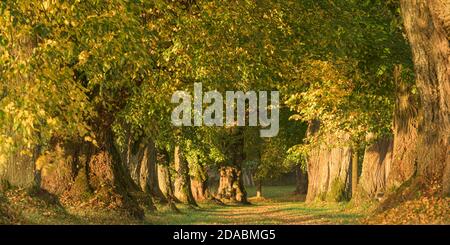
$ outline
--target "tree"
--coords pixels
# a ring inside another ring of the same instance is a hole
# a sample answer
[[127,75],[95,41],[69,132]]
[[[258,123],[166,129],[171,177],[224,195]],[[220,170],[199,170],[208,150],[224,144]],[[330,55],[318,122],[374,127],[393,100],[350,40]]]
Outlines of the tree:
[[176,145],[174,151],[174,163],[176,174],[174,185],[175,187],[174,194],[177,199],[184,203],[191,204],[189,205],[197,206],[194,198],[192,194],[191,186],[188,163],[185,158],[185,154],[181,148],[180,145]]
[[[138,192],[138,187],[133,183],[127,170],[122,164],[117,150],[114,144],[114,135],[112,127],[119,113],[125,106],[131,92],[142,84],[151,83],[149,72],[152,68],[150,39],[152,38],[144,27],[147,23],[141,14],[140,4],[112,1],[108,4],[88,2],[47,2],[41,3],[8,1],[2,3],[2,41],[2,81],[8,81],[3,86],[7,96],[2,99],[2,114],[9,123],[2,124],[2,143],[14,136],[3,134],[11,124],[18,112],[29,117],[16,125],[15,136],[17,144],[23,144],[29,149],[38,144],[42,149],[41,163],[52,163],[43,159],[57,155],[61,161],[55,161],[57,169],[66,168],[74,178],[59,178],[57,173],[47,175],[57,177],[45,180],[47,176],[42,176],[43,182],[64,181],[53,185],[68,186],[70,192],[77,187],[78,181],[84,181],[88,191],[108,205],[118,199],[117,205],[131,211],[132,215],[143,216],[134,194]],[[15,55],[12,51],[24,44],[14,41],[21,36],[27,36],[36,41],[30,56]],[[25,78],[23,84],[19,87],[13,74],[20,74]],[[53,152],[59,147],[66,148],[59,152]]]
[[387,179],[391,170],[392,162],[393,139],[389,137],[377,139],[365,148],[364,156],[360,178],[356,195],[358,195],[362,199],[373,199],[383,197],[385,192],[387,191]]
[[[281,104],[279,122],[279,132],[276,137],[268,138],[259,138],[259,128],[245,128],[244,137],[245,144],[244,148],[245,154],[245,162],[244,167],[249,169],[256,181],[257,193],[258,198],[263,196],[263,190],[262,186],[265,181],[275,180],[285,174],[297,169],[300,170],[303,159],[295,157],[288,152],[289,148],[302,142],[306,132],[306,124],[288,120],[293,113],[284,105]],[[301,179],[298,187],[303,184],[305,188],[307,183],[300,183]]]
[[[287,104],[299,115],[294,115],[293,119],[313,122],[320,121],[320,129],[309,136],[304,147],[296,147],[300,151],[297,155],[305,155],[309,163],[317,167],[308,169],[308,175],[325,176],[321,171],[328,169],[319,163],[321,158],[325,163],[327,156],[332,157],[331,151],[349,151],[356,153],[362,148],[371,143],[365,141],[367,133],[371,133],[380,138],[390,134],[394,107],[395,94],[394,69],[398,64],[402,64],[406,74],[410,65],[410,55],[400,29],[395,2],[381,2],[375,1],[361,4],[349,1],[334,1],[330,2],[306,3],[302,7],[314,11],[317,17],[309,16],[306,25],[300,26],[310,33],[320,33],[321,36],[308,35],[303,46],[304,53],[308,54],[305,59],[298,63],[297,70],[301,71],[289,88],[291,97],[287,98]],[[343,178],[341,182],[350,179],[350,175],[357,177],[350,169],[345,171],[349,176]],[[309,183],[320,182],[309,176]],[[359,167],[360,162],[353,161],[355,167]],[[349,167],[345,164],[338,169],[346,169]],[[342,187],[349,188],[346,183],[340,183]],[[331,180],[322,182],[322,184],[334,182]],[[310,158],[312,151],[316,157]],[[308,188],[318,188],[312,185]],[[318,42],[322,45],[313,45]]]
[[[407,132],[407,140],[413,144],[412,154],[408,156],[413,158],[416,163],[412,177],[413,186],[425,189],[429,189],[436,185],[439,193],[447,196],[450,192],[450,172],[449,143],[448,135],[450,131],[449,116],[450,70],[449,58],[450,54],[449,39],[449,4],[444,1],[400,1],[404,27],[412,50],[416,82],[419,93],[420,106],[417,118],[417,128],[408,129],[408,117],[397,123],[405,126],[395,133],[394,140],[403,137],[402,132]],[[394,155],[399,157],[394,159],[393,166],[400,165],[405,160],[398,153],[399,149],[394,148]]]

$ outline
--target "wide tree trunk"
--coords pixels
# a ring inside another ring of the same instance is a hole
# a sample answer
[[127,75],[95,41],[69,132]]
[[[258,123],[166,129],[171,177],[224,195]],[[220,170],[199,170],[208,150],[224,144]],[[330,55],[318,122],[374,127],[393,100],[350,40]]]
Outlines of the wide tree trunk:
[[149,185],[148,185],[151,195],[160,202],[166,202],[164,195],[159,186],[158,174],[157,165],[157,150],[154,142],[152,140],[148,145],[147,149],[149,157],[149,161],[147,162],[148,176]]
[[416,146],[417,142],[418,118],[418,98],[411,92],[413,85],[402,79],[402,66],[396,66],[394,72],[394,79],[396,87],[396,101],[394,111],[393,129],[394,137],[393,141],[392,160],[393,161],[387,178],[386,189],[389,192],[397,188],[403,183],[411,178],[415,172],[417,156],[417,150]]
[[13,153],[10,153],[5,162],[0,164],[0,180],[4,185],[27,188],[39,184],[39,179],[38,174],[35,170],[35,162],[37,158],[39,150],[36,147],[32,154],[33,155],[24,154],[20,153],[20,149]]
[[193,196],[196,201],[209,201],[220,202],[216,199],[215,199],[210,190],[209,185],[209,179],[208,172],[205,166],[200,163],[195,163],[199,165],[194,167],[193,172],[191,176],[191,188]]
[[[412,158],[416,158],[415,172],[411,183],[422,189],[438,189],[442,195],[450,194],[450,148],[449,144],[450,138],[450,113],[449,109],[450,103],[450,2],[443,0],[424,1],[420,0],[401,0],[401,9],[405,30],[412,50],[416,79],[416,85],[419,89],[420,103],[417,131],[413,131],[406,135],[412,138],[417,137],[415,148]],[[394,166],[398,164],[398,160],[394,158]],[[396,132],[395,138],[403,137]],[[393,157],[397,154],[395,147]]]
[[[349,197],[351,189],[350,183],[352,155],[352,151],[350,147],[330,147],[325,144],[316,146],[310,153],[307,160],[308,182],[308,188],[306,201],[313,201],[317,199],[331,201],[341,201],[345,200]],[[308,133],[309,135],[317,133],[321,124],[317,121],[313,121],[309,123]],[[330,139],[330,142],[335,142],[337,137],[342,137],[336,134],[323,137],[326,139]],[[345,141],[347,137],[344,134],[342,141]]]
[[113,133],[109,130],[102,134],[99,134],[98,141],[99,142],[98,147],[93,148],[93,153],[88,164],[88,177],[89,183],[100,202],[105,202],[105,200],[110,202],[109,206],[115,206],[122,207],[132,212],[132,214],[139,217],[143,217],[142,207],[152,210],[155,210],[151,196],[147,195],[141,191],[139,187],[132,179],[128,169],[126,169],[121,161],[120,156],[114,145]]
[[364,200],[367,199],[378,199],[382,197],[386,191],[387,181],[389,175],[392,162],[393,138],[384,137],[384,138],[379,139],[365,149],[362,167],[362,171],[359,182],[357,194],[358,199]]
[[174,198],[173,187],[171,179],[170,170],[168,165],[164,164],[158,164],[157,166],[158,176],[158,180],[159,186],[161,190],[166,198]]
[[192,194],[190,179],[189,168],[188,163],[185,158],[181,148],[179,145],[176,145],[174,151],[174,165],[176,173],[174,185],[174,192],[175,196],[178,200],[182,202],[190,205],[197,206],[197,204]]
[[227,153],[230,157],[230,161],[219,168],[219,173],[220,177],[219,181],[219,185],[216,196],[219,200],[227,202],[237,202],[245,204],[249,203],[247,199],[247,193],[244,186],[242,172],[242,165],[245,158],[244,153],[244,140],[243,129],[238,127],[234,127],[230,129],[231,144],[227,148]]
[[41,188],[60,197],[63,201],[70,205],[73,202],[83,201],[91,205],[105,207],[121,210],[135,217],[142,218],[144,215],[143,207],[152,211],[154,208],[151,197],[141,192],[139,188],[133,181],[127,169],[123,166],[120,156],[113,143],[112,132],[106,129],[103,133],[99,133],[97,139],[98,144],[95,146],[90,143],[79,140],[75,140],[71,142],[66,141],[54,140],[53,147],[45,154],[39,157],[36,164],[41,174]]
[[[5,185],[28,188],[38,184],[39,180],[39,176],[35,169],[35,162],[39,154],[40,150],[38,146],[34,146],[30,149],[22,145],[12,152],[3,152],[4,149],[0,149],[0,181]],[[27,63],[33,56],[33,52],[37,44],[37,37],[34,35],[16,35],[16,31],[22,31],[11,28],[11,35],[17,37],[8,44],[9,53],[17,62],[21,60]],[[16,74],[8,81],[2,81],[1,84],[5,83],[5,91],[2,86],[2,95],[4,91],[5,96],[11,96],[12,100],[17,98],[14,96],[26,96],[26,94],[14,94],[15,92],[10,93],[7,89],[9,84],[13,84],[17,87],[27,87],[26,85],[34,82],[33,78],[34,74],[31,72],[24,74],[21,72]],[[16,131],[13,126],[13,119],[5,123],[7,132],[4,132],[13,139],[14,143],[18,143],[21,136]],[[22,154],[21,151],[27,151],[32,154]],[[1,96],[0,100],[4,99]]]
[[213,199],[208,187],[208,182],[207,180],[203,180],[200,178],[191,178],[191,187],[193,196],[196,201],[204,201]]
[[246,191],[244,187],[240,169],[236,166],[224,166],[219,169],[219,176],[220,174],[219,184],[216,197],[220,200],[226,202],[231,202],[248,203]]

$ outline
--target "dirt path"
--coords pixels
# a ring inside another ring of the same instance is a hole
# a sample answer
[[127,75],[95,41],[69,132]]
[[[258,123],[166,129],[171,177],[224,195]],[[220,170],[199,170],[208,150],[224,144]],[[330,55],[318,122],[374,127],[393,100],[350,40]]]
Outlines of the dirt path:
[[[182,214],[176,214],[164,209],[155,214],[147,215],[146,222],[153,224],[325,224],[348,223],[357,223],[358,218],[365,217],[360,213],[345,210],[345,204],[304,204],[304,196],[295,196],[291,193],[293,189],[289,186],[282,187],[266,187],[267,198],[262,199],[250,198],[251,205],[238,206],[234,205],[221,206],[209,204],[200,204],[201,209],[189,209],[185,207],[181,207]],[[253,196],[251,187],[249,191],[249,196]]]
[[7,192],[5,202],[0,210],[11,210],[10,215],[14,216],[12,223],[23,224],[324,224],[357,223],[357,219],[363,217],[362,213],[352,212],[345,208],[345,204],[304,204],[304,196],[292,195],[293,186],[280,186],[276,187],[264,187],[265,198],[258,199],[254,198],[255,194],[254,188],[248,188],[251,205],[223,205],[200,203],[200,208],[194,209],[177,204],[182,213],[175,213],[166,206],[158,206],[158,211],[147,213],[144,220],[138,220],[107,209],[92,210],[81,207],[64,207],[45,198],[32,198],[23,190],[12,190]]

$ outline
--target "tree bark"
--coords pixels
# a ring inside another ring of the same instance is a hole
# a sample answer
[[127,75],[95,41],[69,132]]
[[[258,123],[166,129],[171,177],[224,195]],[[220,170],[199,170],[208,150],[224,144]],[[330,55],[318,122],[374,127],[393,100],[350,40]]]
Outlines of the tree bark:
[[212,198],[212,196],[209,190],[208,186],[208,182],[207,180],[203,180],[199,178],[191,178],[191,187],[193,196],[196,201],[202,201],[211,200]]
[[195,167],[195,171],[191,177],[191,188],[193,196],[196,201],[212,201],[216,203],[220,203],[221,202],[216,199],[215,199],[210,190],[209,185],[209,179],[208,172],[205,166],[199,163],[196,163],[199,165]]
[[[351,162],[352,151],[350,147],[330,147],[324,144],[322,144],[315,147],[310,153],[307,160],[308,182],[308,188],[306,201],[310,202],[315,200],[342,201],[347,199],[350,193],[350,184]],[[313,121],[309,123],[308,132],[309,135],[318,133],[321,124],[317,121]],[[342,141],[348,140],[348,135],[341,136],[337,133],[332,135],[324,136],[324,139],[329,139],[329,141],[334,142],[338,138],[343,138]]]
[[[39,177],[39,172],[35,170],[35,162],[39,154],[39,147],[35,145],[31,149],[22,144],[12,152],[3,152],[0,148],[0,181],[7,185],[26,188],[36,185]],[[31,35],[22,35],[18,36],[8,44],[8,49],[11,56],[18,61],[20,60],[27,61],[33,56],[33,52],[37,45],[37,36],[29,34]],[[1,81],[6,83],[5,86],[9,84],[18,87],[25,87],[25,85],[32,83],[34,75],[31,71],[26,74],[17,73],[13,78],[8,81]],[[13,121],[6,122],[7,128],[6,135],[11,136],[14,140],[20,142],[19,137],[22,137],[17,134],[13,127]],[[5,87],[5,96],[13,96],[10,98],[15,99],[14,94],[8,92],[7,87]],[[26,150],[31,151],[31,154],[21,154],[22,150]],[[11,36],[16,36],[15,29],[11,28]],[[2,162],[2,154],[5,154],[5,158]],[[3,95],[3,86],[0,86],[2,90]],[[22,93],[18,96],[24,96]],[[0,97],[0,101],[4,98]]]
[[257,181],[256,190],[256,197],[258,198],[262,197],[262,181],[260,180]]
[[53,147],[49,152],[40,156],[37,162],[37,166],[41,166],[41,188],[49,192],[58,196],[69,204],[73,201],[89,201],[88,204],[122,210],[131,215],[138,218],[143,218],[144,214],[143,208],[154,209],[153,202],[149,196],[142,195],[138,187],[133,181],[129,173],[122,163],[120,156],[114,146],[111,131],[106,130],[98,134],[97,139],[98,145],[94,147],[91,143],[80,140],[74,140],[70,142],[57,140],[53,143]]
[[126,146],[122,153],[122,157],[124,164],[131,176],[135,184],[139,186],[140,190],[149,195],[159,202],[164,202],[166,201],[164,196],[159,188],[156,165],[157,164],[156,155],[157,154],[154,142],[150,139],[142,138],[135,140],[132,139],[132,134],[128,133]]
[[227,153],[230,157],[230,161],[222,165],[219,170],[220,179],[219,180],[219,186],[217,192],[217,199],[228,202],[237,202],[245,204],[248,204],[247,195],[243,182],[242,173],[242,164],[245,158],[244,153],[244,138],[242,128],[234,127],[230,129],[230,135],[232,143],[227,147]]
[[375,141],[372,145],[368,146],[365,150],[360,179],[357,192],[357,197],[360,199],[377,199],[382,198],[386,190],[387,182],[392,162],[393,139],[385,137]]
[[411,93],[413,84],[409,84],[401,78],[402,66],[396,66],[394,72],[394,79],[396,87],[396,102],[394,110],[393,131],[394,135],[391,167],[387,178],[386,191],[390,192],[398,187],[403,183],[411,178],[415,172],[417,156],[417,150],[416,146],[417,142],[418,117],[418,98]]
[[158,180],[158,185],[164,196],[167,201],[167,203],[169,207],[172,211],[179,212],[175,204],[175,202],[181,202],[174,197],[174,193],[171,175],[170,170],[169,162],[170,162],[168,153],[165,151],[161,151],[163,152],[157,153],[157,167],[156,165],[158,176],[157,174]]
[[247,194],[244,187],[240,169],[236,166],[225,166],[220,168],[219,173],[220,177],[219,182],[219,186],[217,192],[217,199],[226,202],[231,202],[248,203]]
[[[433,189],[435,185],[442,195],[450,195],[450,149],[449,145],[450,129],[449,115],[450,99],[450,47],[449,43],[450,35],[450,2],[443,0],[426,1],[416,0],[401,0],[401,9],[405,30],[412,50],[416,79],[416,84],[419,90],[421,107],[419,112],[417,132],[410,132],[407,136],[414,138],[417,133],[417,139],[412,158],[416,159],[415,173],[413,181],[415,186],[425,189]],[[394,159],[394,166],[398,164],[398,160]],[[394,156],[397,154],[394,148]]]
[[176,144],[174,151],[174,164],[176,175],[174,185],[175,189],[174,192],[175,196],[178,200],[182,202],[190,205],[197,206],[197,204],[192,194],[190,179],[189,168],[188,163],[184,157],[184,155],[180,146]]
[[8,185],[17,187],[28,188],[38,184],[39,180],[38,173],[35,167],[35,162],[37,158],[38,154],[38,150],[36,148],[31,156],[26,154],[21,154],[19,149],[14,153],[10,153],[5,162],[0,165],[0,181],[1,181]]
[[351,182],[352,194],[352,198],[356,196],[358,183],[358,153],[356,148],[354,148],[352,152],[352,159],[351,168],[352,166],[351,175]]
[[155,144],[150,138],[146,143],[144,149],[144,154],[140,166],[139,183],[141,188],[145,193],[149,193],[152,197],[156,199],[160,202],[166,202],[165,198],[162,192],[159,187],[158,181],[157,162],[157,154]]

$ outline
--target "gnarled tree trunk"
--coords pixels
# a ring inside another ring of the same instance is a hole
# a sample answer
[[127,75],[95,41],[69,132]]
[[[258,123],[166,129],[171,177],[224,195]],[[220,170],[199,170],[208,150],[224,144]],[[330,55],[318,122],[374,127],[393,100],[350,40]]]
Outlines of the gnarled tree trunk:
[[71,201],[87,201],[92,205],[101,206],[115,209],[122,210],[133,216],[140,218],[144,216],[143,207],[153,209],[153,204],[150,197],[142,195],[138,187],[133,181],[127,169],[123,167],[120,157],[113,144],[112,131],[106,130],[97,137],[98,146],[95,146],[90,143],[79,140],[69,142],[55,141],[51,150],[38,158],[36,165],[40,166],[41,176],[41,188],[46,190],[53,194],[57,195],[70,204]]
[[245,204],[249,203],[247,199],[247,193],[244,186],[243,182],[242,173],[242,164],[245,158],[244,153],[244,138],[242,129],[236,127],[230,128],[230,137],[233,137],[232,144],[228,146],[227,150],[231,160],[228,164],[223,165],[219,170],[220,179],[216,197],[221,201],[236,202]]
[[225,166],[220,168],[219,172],[220,176],[219,185],[216,196],[219,200],[227,202],[233,202],[248,203],[247,194],[244,187],[240,169],[236,166]]
[[[450,148],[449,144],[450,138],[450,113],[449,109],[450,103],[450,2],[443,0],[426,1],[416,0],[401,0],[401,9],[405,30],[412,50],[416,79],[416,85],[419,89],[420,101],[419,116],[417,122],[417,130],[406,131],[405,136],[395,131],[395,140],[398,141],[399,137],[416,138],[411,158],[415,159],[416,164],[414,169],[415,173],[411,182],[414,186],[424,189],[430,189],[434,185],[444,195],[448,195],[450,191]],[[400,164],[397,156],[399,150],[394,146],[394,157],[393,168]]]
[[393,133],[394,133],[391,168],[387,179],[386,188],[388,192],[398,187],[403,183],[411,178],[415,172],[416,167],[417,151],[416,145],[417,143],[418,117],[418,103],[417,99],[411,92],[413,85],[408,83],[401,78],[402,68],[401,66],[396,66],[394,72],[394,79],[396,86],[396,102],[394,110]]
[[191,176],[191,188],[193,196],[196,201],[213,201],[217,202],[219,200],[216,200],[210,191],[209,184],[209,179],[208,172],[205,166],[199,163],[195,163],[199,165],[194,167],[194,171]]
[[208,182],[207,180],[203,180],[199,178],[191,178],[191,187],[193,196],[196,201],[200,201],[211,200],[212,198],[212,196],[209,190],[208,186]]

